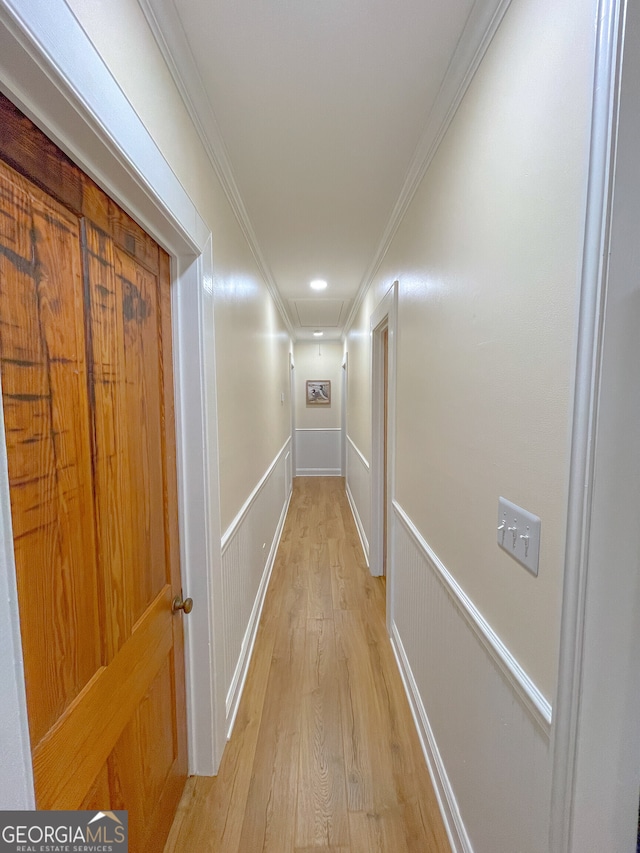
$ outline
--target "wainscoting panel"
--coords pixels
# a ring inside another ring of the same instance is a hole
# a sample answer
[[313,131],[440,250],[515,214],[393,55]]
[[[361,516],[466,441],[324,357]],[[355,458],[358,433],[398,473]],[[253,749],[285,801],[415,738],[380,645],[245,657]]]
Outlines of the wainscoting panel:
[[292,483],[292,455],[290,450],[288,450],[285,455],[285,479],[284,483],[285,493],[285,498],[287,501],[291,493]]
[[392,639],[455,853],[548,853],[551,758],[549,733],[551,709],[516,663],[508,667],[502,659],[500,643],[481,616],[474,625],[473,609],[447,580],[447,573],[400,507],[394,503],[393,559],[390,581],[393,585]]
[[351,438],[347,436],[347,463],[346,486],[347,495],[354,517],[365,555],[368,564],[369,556],[369,546],[371,507],[371,489],[370,464],[354,443]]
[[342,432],[341,428],[316,429],[295,429],[296,453],[296,476],[341,476],[341,448]]
[[245,680],[265,595],[284,523],[290,497],[290,440],[288,440],[232,524],[222,537],[222,574],[224,606],[226,712],[227,737],[230,736]]

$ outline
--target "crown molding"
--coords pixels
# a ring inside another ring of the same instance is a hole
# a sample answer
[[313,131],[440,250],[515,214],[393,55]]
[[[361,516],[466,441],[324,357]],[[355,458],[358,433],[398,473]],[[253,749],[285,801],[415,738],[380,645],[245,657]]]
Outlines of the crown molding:
[[172,0],[137,0],[182,98],[199,137],[253,255],[260,272],[285,324],[290,337],[295,341],[297,337],[274,277],[259,245],[254,229],[237,185],[227,150],[214,111],[199,73],[179,15]]
[[415,194],[427,171],[500,24],[512,0],[476,0],[470,12],[433,106],[427,119],[425,128],[417,145],[401,191],[371,262],[362,279],[344,328],[345,339],[355,319],[366,294],[385,256]]
[[[355,320],[357,313],[408,208],[512,0],[476,0],[471,10],[406,174],[402,189],[371,261],[362,279],[344,327],[344,338]],[[215,114],[200,76],[178,13],[172,0],[137,0],[144,14],[187,109],[266,283],[293,340],[297,338],[283,300],[259,244],[238,188]]]
[[163,246],[174,254],[200,253],[211,232],[160,150],[70,9],[65,0],[0,0],[0,87],[23,112],[44,130],[46,134]]

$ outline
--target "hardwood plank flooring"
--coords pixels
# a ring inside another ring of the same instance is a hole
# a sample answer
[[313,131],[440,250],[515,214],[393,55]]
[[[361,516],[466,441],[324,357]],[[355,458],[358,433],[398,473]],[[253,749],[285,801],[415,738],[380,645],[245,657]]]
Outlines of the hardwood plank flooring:
[[164,853],[322,853],[451,853],[385,625],[385,583],[368,572],[341,478],[295,478],[294,491],[264,607],[253,656],[232,737],[225,750],[217,778],[189,778]]

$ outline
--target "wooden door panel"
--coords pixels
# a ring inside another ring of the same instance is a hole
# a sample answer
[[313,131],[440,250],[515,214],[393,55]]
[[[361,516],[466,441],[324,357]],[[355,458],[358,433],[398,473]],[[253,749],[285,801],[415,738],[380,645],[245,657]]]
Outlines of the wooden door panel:
[[110,810],[116,808],[112,804],[110,788],[109,771],[108,764],[105,764],[99,773],[84,799],[79,808],[83,810]]
[[[174,680],[171,661],[167,658],[137,709],[132,719],[123,732],[109,760],[110,771],[121,803],[127,803],[130,811],[130,832],[133,849],[156,849],[149,841],[156,831],[156,809],[165,798],[165,789],[171,789],[175,784],[178,754],[177,742],[169,737],[158,742],[157,731],[175,731],[175,720],[171,702]],[[131,754],[140,756],[141,773],[136,771],[130,759]]]
[[125,254],[98,228],[86,223],[87,278],[92,348],[92,387],[95,422],[94,440],[95,486],[98,514],[98,538],[104,573],[108,579],[107,600],[109,655],[114,654],[129,636],[132,627],[170,578],[165,549],[165,518],[161,428],[162,392],[159,338],[158,279]]
[[[86,796],[125,728],[130,722],[173,646],[171,603],[171,588],[167,586],[135,627],[130,637],[107,667],[101,668],[87,686],[33,750],[33,761],[39,807],[45,809],[77,809]],[[144,773],[143,768],[132,755],[133,772]],[[158,738],[165,733],[156,732]]]
[[135,728],[137,738],[142,747],[141,751],[144,757],[142,764],[141,785],[146,806],[143,812],[148,822],[157,803],[161,797],[172,767],[177,757],[177,746],[175,738],[165,738],[162,742],[158,742],[156,733],[160,731],[175,732],[175,711],[172,700],[174,678],[170,659],[166,658],[161,668],[136,712],[134,724],[131,728]]
[[97,671],[101,658],[91,483],[91,464],[86,393],[86,371],[83,329],[82,272],[77,219],[6,166],[0,170],[2,239],[0,254],[0,352],[13,524],[20,604],[35,628],[23,635],[27,696],[32,742],[37,744]]
[[119,427],[126,422],[125,400],[121,388],[124,365],[122,313],[119,307],[119,293],[112,242],[105,233],[85,221],[84,229],[88,324],[90,339],[90,391],[93,414],[93,435],[94,483],[98,556],[105,600],[105,638],[107,650],[107,660],[111,660],[130,635],[133,621],[125,606],[132,596],[127,584],[128,567],[134,562],[133,541],[127,531],[129,520],[128,468],[130,461],[127,431]]
[[171,601],[180,590],[176,468],[171,357],[170,261],[153,240],[0,95],[0,356],[19,597],[36,796],[39,808],[128,809],[131,853],[162,849],[186,777],[186,727],[182,616],[172,614]]
[[120,249],[115,248],[116,278],[120,289],[123,320],[124,372],[122,378],[122,386],[126,399],[129,464],[130,525],[138,532],[134,538],[135,560],[129,568],[128,587],[131,591],[130,607],[134,620],[139,617],[165,583],[170,582],[170,569],[166,559],[165,540],[164,490],[162,456],[161,416],[163,391],[160,367],[160,315],[158,303],[158,279]]

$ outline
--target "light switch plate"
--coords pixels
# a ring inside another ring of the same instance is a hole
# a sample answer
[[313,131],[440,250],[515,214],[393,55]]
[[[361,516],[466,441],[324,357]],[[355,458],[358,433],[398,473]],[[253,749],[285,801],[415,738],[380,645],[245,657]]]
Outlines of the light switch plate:
[[541,521],[539,517],[518,506],[505,498],[499,497],[497,544],[534,575],[538,576],[538,571]]

